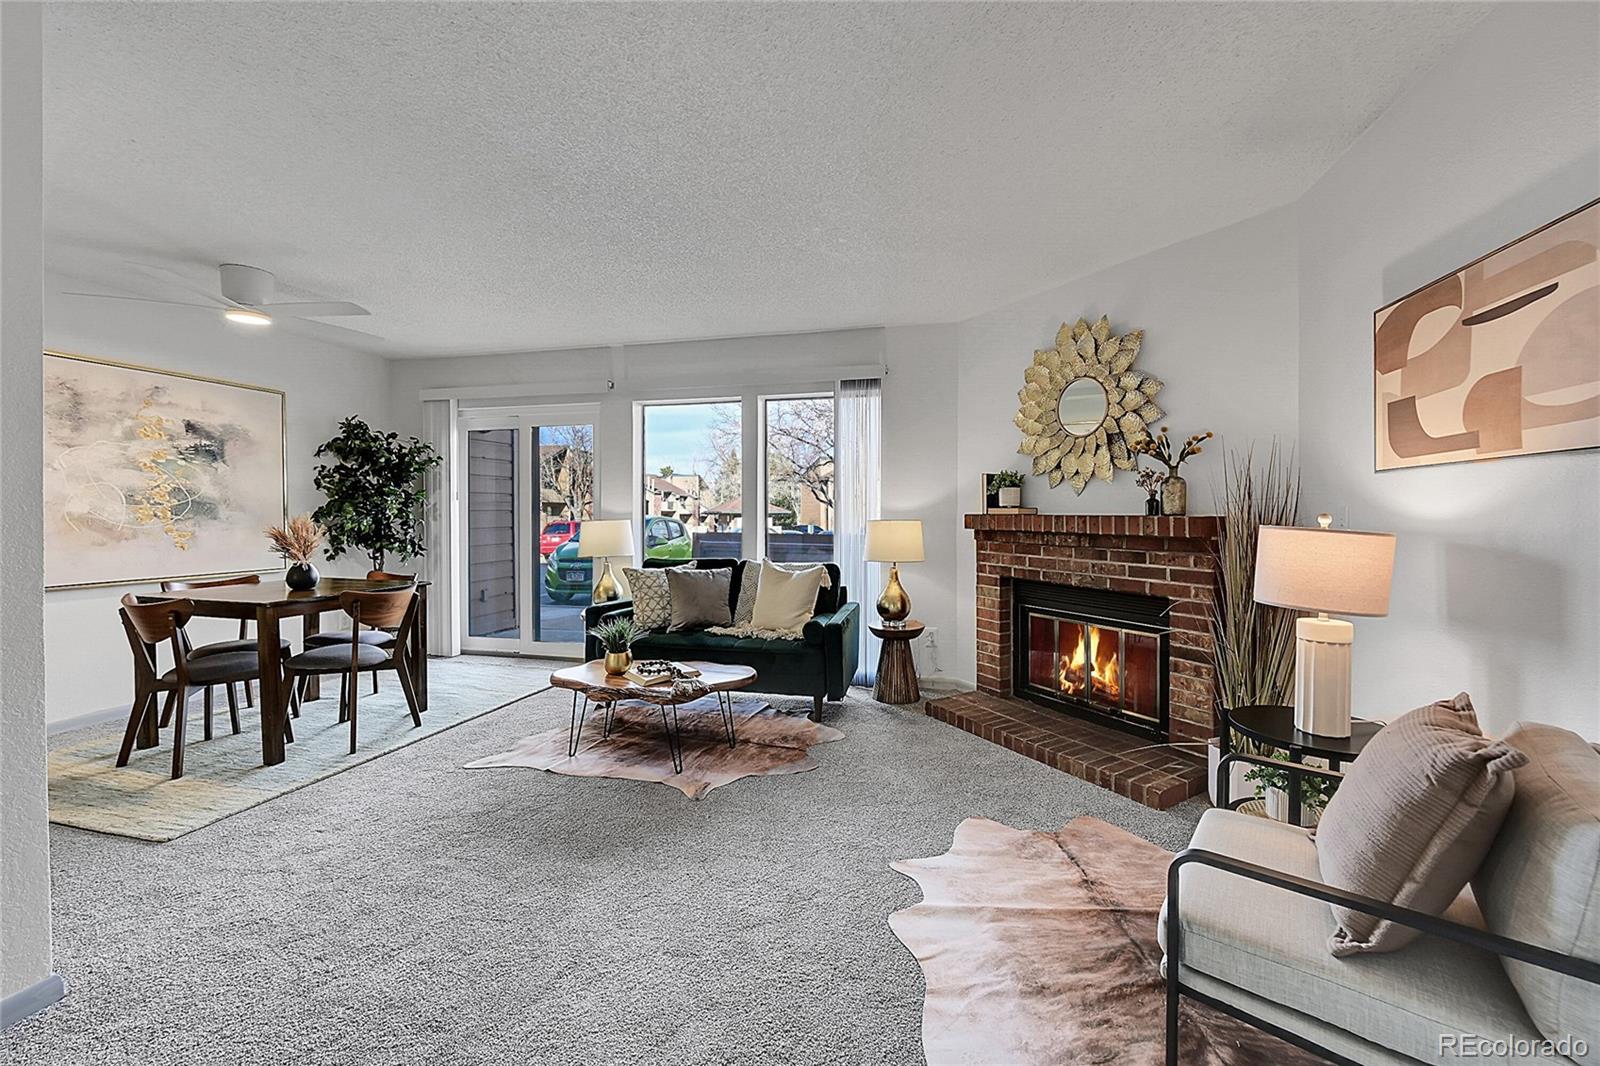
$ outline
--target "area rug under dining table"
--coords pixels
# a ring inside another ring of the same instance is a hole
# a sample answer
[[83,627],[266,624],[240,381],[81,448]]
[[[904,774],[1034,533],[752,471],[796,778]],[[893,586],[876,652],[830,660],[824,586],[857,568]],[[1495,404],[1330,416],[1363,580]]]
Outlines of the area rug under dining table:
[[163,729],[158,747],[136,751],[125,768],[114,765],[125,722],[119,719],[55,735],[51,740],[48,774],[51,823],[155,842],[170,840],[493,711],[548,687],[548,674],[562,663],[505,657],[461,656],[431,661],[429,670],[430,702],[421,727],[414,728],[400,687],[391,673],[382,680],[379,694],[370,693],[370,678],[364,675],[358,705],[358,750],[349,753],[349,726],[338,721],[337,679],[323,685],[324,698],[306,703],[293,724],[295,739],[287,748],[285,762],[269,767],[261,764],[260,718],[254,709],[241,707],[241,734],[232,734],[225,702],[219,698],[212,741],[202,740],[200,698],[191,700],[183,778],[170,779],[172,729]]

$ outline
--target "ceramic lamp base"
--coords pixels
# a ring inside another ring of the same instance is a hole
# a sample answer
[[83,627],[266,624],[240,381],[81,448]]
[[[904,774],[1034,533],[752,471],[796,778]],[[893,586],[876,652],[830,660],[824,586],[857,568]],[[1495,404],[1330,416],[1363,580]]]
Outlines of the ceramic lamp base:
[[1295,725],[1301,731],[1329,737],[1348,737],[1352,734],[1350,709],[1353,626],[1347,621],[1324,617],[1302,618],[1296,623],[1296,674]]

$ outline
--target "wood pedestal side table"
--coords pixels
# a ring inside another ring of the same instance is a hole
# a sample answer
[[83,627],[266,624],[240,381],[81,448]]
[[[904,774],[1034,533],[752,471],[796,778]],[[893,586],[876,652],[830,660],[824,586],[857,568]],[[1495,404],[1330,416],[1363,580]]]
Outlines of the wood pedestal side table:
[[873,698],[881,702],[891,704],[908,704],[917,702],[921,698],[911,646],[911,641],[921,635],[926,627],[919,621],[908,618],[902,627],[889,627],[879,624],[869,626],[870,631],[882,641]]

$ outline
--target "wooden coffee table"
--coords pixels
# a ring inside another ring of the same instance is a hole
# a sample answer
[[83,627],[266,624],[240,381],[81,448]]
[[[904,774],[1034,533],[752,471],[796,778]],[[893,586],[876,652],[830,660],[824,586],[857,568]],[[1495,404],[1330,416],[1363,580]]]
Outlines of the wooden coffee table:
[[753,668],[694,661],[680,663],[700,671],[698,678],[673,685],[644,686],[605,672],[603,660],[594,661],[556,671],[550,676],[552,686],[573,691],[573,705],[569,731],[568,757],[575,757],[582,727],[590,702],[605,708],[603,736],[609,737],[615,706],[621,702],[631,700],[659,706],[676,774],[683,770],[681,740],[678,729],[677,712],[679,706],[714,693],[717,697],[730,748],[737,744],[731,692],[754,685],[758,675]]

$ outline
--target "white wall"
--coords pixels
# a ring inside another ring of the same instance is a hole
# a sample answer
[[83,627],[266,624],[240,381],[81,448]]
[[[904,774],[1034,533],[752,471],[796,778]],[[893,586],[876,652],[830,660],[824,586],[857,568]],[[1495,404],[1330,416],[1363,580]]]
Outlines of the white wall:
[[49,846],[46,797],[45,660],[42,621],[43,548],[41,519],[42,455],[40,264],[42,197],[41,23],[39,6],[32,4],[0,4],[0,261],[0,516],[0,646],[4,659],[0,675],[0,997],[6,997],[5,1018],[40,1007],[60,995],[60,981],[51,975]]
[[[79,287],[46,275],[44,339],[49,348],[283,389],[286,393],[289,513],[312,510],[324,500],[312,485],[315,447],[335,434],[341,417],[357,413],[375,425],[389,426],[389,374],[386,360],[275,328],[264,329],[228,323],[218,314],[116,301],[96,301],[60,296],[61,289]],[[117,602],[132,586],[53,591],[46,594],[46,619],[49,717],[53,725],[127,706],[132,691],[130,653],[117,616]],[[192,623],[195,639],[224,639],[238,635],[235,623],[199,620]],[[327,574],[362,575],[367,570],[366,559],[348,556],[319,567]]]
[[1107,314],[1114,331],[1146,330],[1137,366],[1166,383],[1157,398],[1176,437],[1208,429],[1218,434],[1211,447],[1184,466],[1192,514],[1214,513],[1211,491],[1221,472],[1221,450],[1294,442],[1297,430],[1297,315],[1295,215],[1287,207],[1140,257],[964,322],[959,329],[959,409],[956,513],[958,641],[946,670],[970,682],[975,676],[975,552],[973,534],[960,528],[964,514],[978,510],[982,474],[1010,468],[1029,473],[1022,501],[1047,513],[1142,514],[1144,495],[1129,472],[1118,471],[1112,483],[1091,481],[1080,497],[1065,482],[1052,490],[1044,477],[1031,477],[1031,459],[1015,453],[1021,436],[1012,423],[1025,370],[1037,348],[1050,348],[1060,323]]
[[[420,390],[506,385],[504,396],[463,402],[504,406],[519,403],[599,403],[597,446],[600,453],[600,512],[607,517],[631,516],[635,500],[633,403],[643,399],[720,397],[809,386],[830,387],[840,368],[886,363],[890,371],[883,384],[882,508],[886,517],[919,517],[925,521],[927,563],[907,567],[904,575],[918,617],[933,629],[942,652],[955,625],[953,585],[955,489],[950,479],[955,457],[954,326],[922,326],[767,336],[462,358],[393,361],[391,404],[401,432],[421,432]],[[869,610],[880,589],[852,590],[852,596]],[[592,392],[608,379],[615,381],[615,389]],[[584,381],[590,386],[566,392]]]
[[1515,4],[1499,9],[1375,123],[1300,203],[1300,409],[1306,510],[1328,510],[1357,528],[1392,530],[1399,536],[1390,616],[1357,621],[1355,695],[1357,714],[1386,718],[1462,689],[1471,693],[1487,728],[1499,732],[1521,717],[1557,723],[1600,738],[1600,482],[1600,453],[1589,451],[1373,473],[1372,311],[1600,195],[1600,6]]

